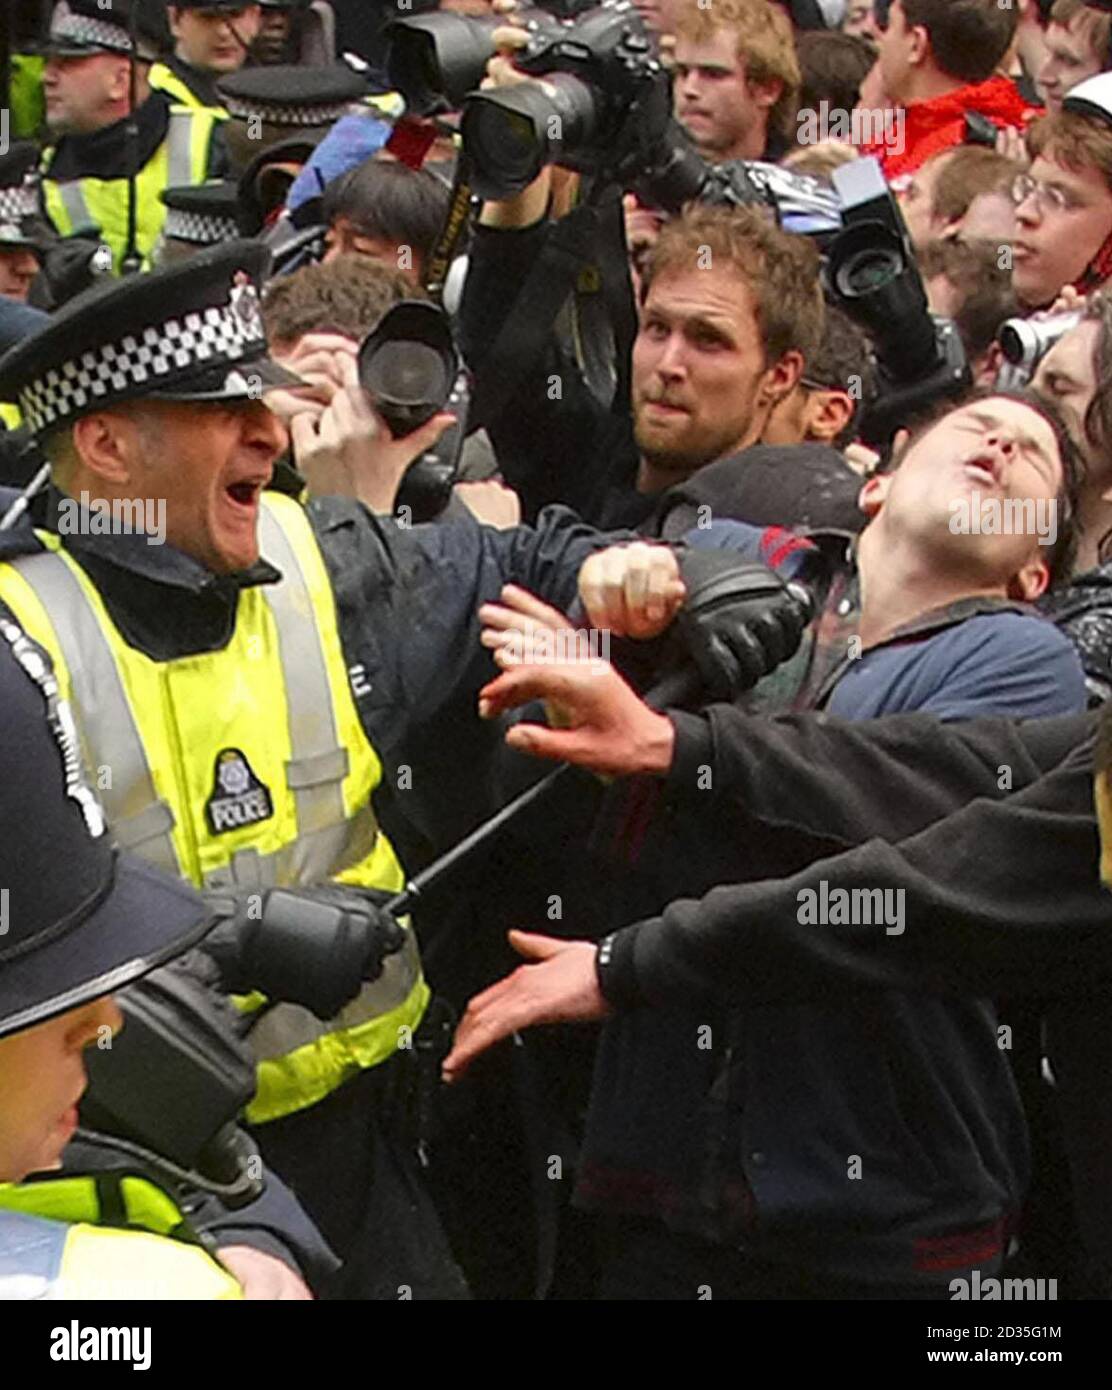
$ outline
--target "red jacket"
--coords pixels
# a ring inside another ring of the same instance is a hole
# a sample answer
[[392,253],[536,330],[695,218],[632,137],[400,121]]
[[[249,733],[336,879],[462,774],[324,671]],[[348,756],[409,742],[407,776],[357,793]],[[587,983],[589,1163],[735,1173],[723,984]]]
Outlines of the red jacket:
[[860,155],[880,158],[885,177],[890,180],[913,172],[934,155],[964,142],[964,120],[967,112],[977,112],[989,118],[998,126],[1023,128],[1030,115],[1041,109],[1024,100],[1011,79],[997,76],[981,83],[968,85],[941,96],[912,104],[904,108],[905,129],[902,149],[880,141],[860,147]]

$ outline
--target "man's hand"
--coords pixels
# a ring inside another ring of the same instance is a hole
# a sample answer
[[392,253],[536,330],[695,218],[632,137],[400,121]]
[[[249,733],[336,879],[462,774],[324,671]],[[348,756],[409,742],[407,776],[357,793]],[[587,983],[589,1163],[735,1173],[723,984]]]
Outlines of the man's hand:
[[232,1245],[219,1248],[217,1252],[219,1259],[242,1286],[247,1301],[313,1301],[314,1296],[301,1277],[279,1258],[249,1246]]
[[584,562],[579,574],[579,594],[592,627],[610,631],[616,636],[643,640],[657,636],[667,628],[684,601],[686,592],[674,552],[667,546],[636,542],[631,544],[612,547],[597,553]]
[[396,439],[373,407],[359,382],[355,357],[338,358],[344,383],[317,420],[306,414],[296,415],[289,424],[295,464],[313,495],[348,496],[360,500],[373,511],[384,514],[392,512],[399,486],[408,467],[437,441],[446,428],[454,422],[454,416],[442,411],[411,434]]
[[568,941],[512,930],[507,936],[516,951],[536,963],[525,965],[471,1000],[455,1034],[452,1050],[443,1063],[442,1078],[449,1084],[461,1075],[478,1055],[497,1042],[528,1026],[544,1023],[597,1020],[611,1012],[600,990],[595,966],[596,948],[592,942]]
[[305,414],[317,421],[338,392],[342,390],[346,381],[344,359],[355,362],[359,345],[347,336],[331,333],[309,333],[300,338],[291,350],[274,349],[271,354],[275,361],[300,377],[306,383],[304,387],[276,389],[265,394],[265,404],[288,425],[296,415]]
[[453,493],[472,513],[482,524],[501,529],[513,528],[521,523],[521,510],[520,499],[515,491],[496,479],[462,482],[454,485]]
[[479,716],[489,718],[538,698],[555,705],[566,728],[550,728],[528,723],[514,724],[506,733],[506,745],[541,758],[567,761],[604,775],[666,774],[673,762],[675,732],[670,719],[649,709],[610,665],[599,660],[547,665],[518,666],[506,671],[482,689],[479,698]]

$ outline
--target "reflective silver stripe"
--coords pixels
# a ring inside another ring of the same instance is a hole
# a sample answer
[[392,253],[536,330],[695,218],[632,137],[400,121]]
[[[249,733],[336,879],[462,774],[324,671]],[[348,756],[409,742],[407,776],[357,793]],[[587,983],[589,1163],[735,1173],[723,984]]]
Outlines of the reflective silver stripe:
[[67,235],[71,235],[79,231],[90,228],[99,228],[91,214],[85,199],[81,180],[54,183],[70,223]]
[[[100,623],[76,576],[60,556],[47,552],[15,561],[19,573],[33,590],[49,616],[70,676],[75,718],[82,741],[87,767],[104,805],[112,831],[121,846],[140,853],[144,859],[178,877],[182,876],[170,833],[175,823],[171,807],[158,799],[150,774],[147,757],[109,644],[101,630]],[[100,766],[109,769],[111,785],[103,788],[94,773]]]
[[193,116],[186,110],[171,110],[167,136],[167,186],[172,188],[195,183],[192,167]]
[[252,848],[240,851],[225,865],[209,873],[205,879],[205,888],[249,887],[253,889],[319,883],[364,861],[373,852],[378,835],[377,820],[369,806],[343,823],[298,836],[296,840],[273,853],[264,855]]
[[334,719],[332,693],[308,585],[291,543],[266,504],[260,513],[260,546],[262,554],[282,572],[283,582],[265,587],[263,593],[274,619],[285,682],[291,753],[286,779],[295,797],[299,837],[345,821],[342,781],[348,766],[346,750],[340,745]]
[[386,958],[382,975],[375,981],[364,986],[359,995],[331,1020],[323,1022],[302,1006],[286,1004],[277,1005],[264,1012],[246,1038],[255,1062],[282,1057],[331,1034],[361,1025],[401,1007],[409,996],[420,977],[420,956],[413,931],[407,925],[404,947],[394,955]]

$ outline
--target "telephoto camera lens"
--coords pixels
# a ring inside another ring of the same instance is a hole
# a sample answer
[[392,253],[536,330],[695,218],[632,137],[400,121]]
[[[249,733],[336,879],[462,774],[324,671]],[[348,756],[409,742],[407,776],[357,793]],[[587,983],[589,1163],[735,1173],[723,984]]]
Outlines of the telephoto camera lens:
[[459,371],[459,359],[446,315],[436,305],[423,301],[402,301],[389,310],[360,346],[358,361],[359,381],[396,438],[412,433],[446,405]]
[[908,262],[900,237],[882,222],[864,221],[849,225],[830,246],[827,278],[837,301],[864,327],[875,342],[878,359],[895,381],[910,381],[929,371],[936,358],[936,332],[916,265]]
[[479,196],[492,199],[509,197],[526,189],[548,163],[573,162],[576,154],[591,146],[600,124],[599,100],[591,86],[570,74],[558,72],[545,75],[543,87],[534,83],[470,95],[464,106],[460,132],[472,169],[471,186]]

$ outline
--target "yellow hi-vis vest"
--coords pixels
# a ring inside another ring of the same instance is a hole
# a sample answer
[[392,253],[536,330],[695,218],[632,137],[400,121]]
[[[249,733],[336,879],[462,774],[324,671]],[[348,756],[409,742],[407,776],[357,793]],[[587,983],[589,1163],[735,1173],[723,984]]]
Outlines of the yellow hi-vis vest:
[[[261,551],[284,575],[281,582],[241,590],[234,634],[224,649],[157,663],[127,644],[111,619],[91,580],[51,533],[38,533],[49,551],[0,565],[0,598],[53,659],[63,697],[70,701],[89,770],[120,846],[201,887],[314,885],[330,879],[394,892],[403,885],[403,872],[374,815],[370,798],[383,773],[355,709],[340,642],[333,591],[307,516],[294,500],[272,493],[265,495],[260,518]],[[249,1035],[258,1066],[258,1090],[246,1116],[257,1124],[310,1107],[359,1072],[384,1062],[409,1041],[429,1002],[415,938],[407,924],[404,949],[386,958],[384,972],[328,1023],[298,1005],[264,1007],[258,994],[241,1003],[260,1014]]]
[[[210,143],[217,120],[211,109],[173,106],[166,137],[135,178],[136,219],[136,249],[147,269],[165,218],[166,208],[158,195],[167,187],[204,183],[207,173]],[[108,179],[87,178],[60,182],[50,177],[51,151],[47,151],[42,183],[47,215],[58,232],[65,237],[84,227],[95,226],[113,252],[115,271],[119,273],[127,245],[128,207],[128,178],[116,177]]]
[[[93,1176],[48,1178],[20,1184],[0,1184],[0,1299],[37,1298],[95,1300],[171,1299],[242,1300],[242,1287],[226,1269],[190,1236],[183,1214],[169,1195],[142,1176],[106,1173]],[[104,1212],[102,1196],[111,1191],[112,1214]]]
[[196,110],[203,110],[211,112],[216,120],[229,120],[229,114],[224,107],[210,105],[201,100],[182,79],[165,63],[159,62],[152,65],[149,75],[149,84],[152,89],[164,91],[176,104]]

